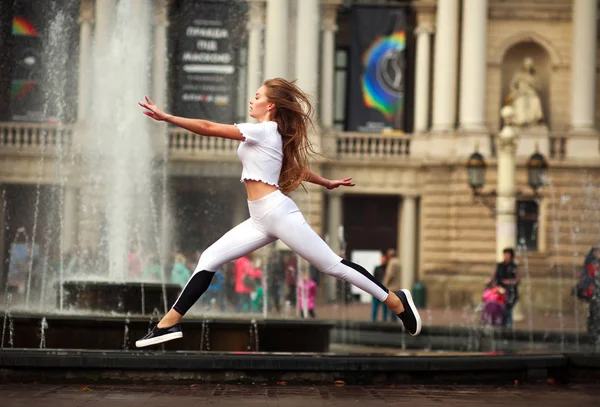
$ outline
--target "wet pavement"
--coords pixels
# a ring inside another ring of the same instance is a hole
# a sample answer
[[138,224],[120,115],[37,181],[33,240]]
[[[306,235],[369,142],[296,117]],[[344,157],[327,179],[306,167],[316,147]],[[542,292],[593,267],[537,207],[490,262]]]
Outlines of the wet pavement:
[[224,385],[160,386],[148,385],[117,386],[75,385],[54,386],[50,385],[0,385],[0,407],[74,407],[79,406],[94,407],[183,407],[213,405],[222,407],[256,406],[307,407],[361,405],[365,407],[391,405],[416,407],[423,406],[549,406],[567,406],[571,407],[596,405],[600,399],[600,386],[586,385],[576,385],[564,386],[555,384],[522,386],[517,383],[512,386],[497,387],[491,386],[405,386],[371,387],[345,386],[341,383],[335,386],[288,386],[283,382],[276,386]]

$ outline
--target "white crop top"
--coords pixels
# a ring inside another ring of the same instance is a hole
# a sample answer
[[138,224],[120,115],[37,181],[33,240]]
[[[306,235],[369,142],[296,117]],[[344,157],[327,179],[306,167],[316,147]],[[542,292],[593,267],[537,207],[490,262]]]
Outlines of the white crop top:
[[238,147],[237,154],[242,163],[243,170],[240,181],[249,180],[261,181],[271,185],[278,186],[278,182],[282,168],[283,152],[283,144],[282,137],[278,131],[276,122],[269,121],[260,123],[244,123],[235,125],[245,138]]

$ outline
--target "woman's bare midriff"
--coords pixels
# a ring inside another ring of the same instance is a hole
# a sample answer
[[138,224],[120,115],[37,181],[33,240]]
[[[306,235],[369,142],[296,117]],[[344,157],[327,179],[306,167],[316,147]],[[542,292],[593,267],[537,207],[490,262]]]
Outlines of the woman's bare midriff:
[[245,185],[249,201],[252,201],[260,199],[269,194],[279,189],[276,186],[267,184],[261,181],[249,180],[244,180]]

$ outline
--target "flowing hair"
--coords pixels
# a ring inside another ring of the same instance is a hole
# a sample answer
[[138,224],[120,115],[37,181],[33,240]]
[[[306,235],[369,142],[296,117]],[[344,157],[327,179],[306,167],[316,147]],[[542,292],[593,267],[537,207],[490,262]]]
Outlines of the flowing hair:
[[308,179],[310,171],[308,166],[309,156],[316,154],[308,135],[309,127],[314,127],[311,117],[313,112],[313,107],[309,98],[299,87],[295,85],[295,81],[290,81],[280,78],[266,80],[263,84],[266,89],[265,95],[269,101],[275,105],[275,113],[271,120],[276,122],[283,141],[283,151],[282,170],[278,182],[280,190],[285,194],[290,193]]

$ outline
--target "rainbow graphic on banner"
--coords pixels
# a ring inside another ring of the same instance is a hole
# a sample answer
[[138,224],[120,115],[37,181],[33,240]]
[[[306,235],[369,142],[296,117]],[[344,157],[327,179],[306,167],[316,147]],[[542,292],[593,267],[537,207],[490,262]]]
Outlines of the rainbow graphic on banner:
[[33,24],[29,21],[22,17],[14,17],[12,24],[12,34],[16,36],[37,36],[38,32]]
[[[367,107],[375,109],[381,112],[387,120],[392,120],[394,116],[403,105],[404,100],[402,91],[394,88],[390,83],[390,78],[385,77],[382,73],[386,67],[381,65],[391,61],[390,57],[406,49],[406,36],[404,31],[397,31],[388,36],[378,38],[365,52],[363,56],[363,65],[365,68],[363,79],[363,97],[364,103]],[[403,73],[399,70],[395,74],[400,75]]]
[[13,80],[11,86],[11,99],[16,100],[21,100],[25,98],[27,94],[31,92],[35,87],[37,85],[36,81],[26,80]]

